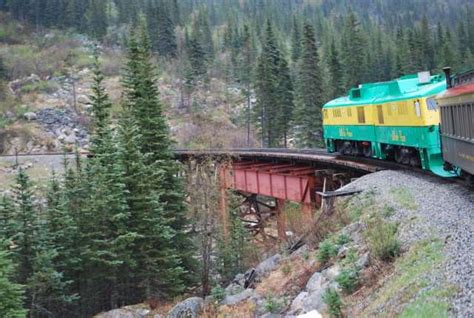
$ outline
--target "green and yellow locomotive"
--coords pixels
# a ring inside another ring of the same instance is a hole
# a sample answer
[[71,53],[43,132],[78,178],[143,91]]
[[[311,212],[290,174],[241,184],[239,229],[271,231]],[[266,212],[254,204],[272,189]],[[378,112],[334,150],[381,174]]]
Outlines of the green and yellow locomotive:
[[338,152],[344,155],[363,156],[387,160],[395,160],[396,162],[421,167],[443,177],[455,176],[455,174],[443,169],[444,162],[441,151],[439,126],[440,122],[439,110],[435,99],[436,95],[446,90],[446,83],[444,75],[431,76],[427,71],[418,74],[405,76],[395,80],[386,82],[364,84],[350,90],[349,95],[331,101],[323,106],[323,124],[325,143],[329,152]]

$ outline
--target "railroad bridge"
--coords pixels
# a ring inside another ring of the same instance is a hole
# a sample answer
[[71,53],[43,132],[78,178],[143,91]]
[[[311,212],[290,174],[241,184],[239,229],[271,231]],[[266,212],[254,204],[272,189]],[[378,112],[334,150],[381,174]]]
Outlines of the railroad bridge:
[[365,174],[385,169],[382,163],[366,162],[327,153],[324,149],[304,150],[272,149],[230,149],[226,150],[175,150],[175,157],[182,162],[205,160],[211,158],[219,172],[220,212],[224,234],[226,236],[229,222],[228,199],[228,190],[232,190],[240,194],[244,199],[241,203],[242,218],[249,215],[254,217],[247,226],[255,235],[260,234],[265,241],[268,236],[265,232],[265,222],[272,216],[276,216],[279,240],[286,240],[287,236],[286,225],[286,218],[283,212],[287,202],[294,202],[299,204],[303,223],[309,225],[313,223],[314,211],[320,208],[323,212],[330,209],[334,197],[353,193],[342,191],[335,191],[353,179]]

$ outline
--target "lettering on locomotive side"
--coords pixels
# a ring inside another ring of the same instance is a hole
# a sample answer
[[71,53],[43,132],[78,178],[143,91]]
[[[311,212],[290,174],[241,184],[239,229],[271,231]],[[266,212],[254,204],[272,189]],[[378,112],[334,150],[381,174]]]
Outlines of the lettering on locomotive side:
[[353,135],[353,133],[347,128],[342,127],[342,128],[339,129],[339,135],[342,137],[352,137]]
[[463,153],[458,153],[458,156],[462,158],[467,160],[472,161],[474,162],[474,156]]
[[392,131],[391,138],[392,141],[401,142],[406,142],[407,140],[406,136],[401,132],[403,131]]

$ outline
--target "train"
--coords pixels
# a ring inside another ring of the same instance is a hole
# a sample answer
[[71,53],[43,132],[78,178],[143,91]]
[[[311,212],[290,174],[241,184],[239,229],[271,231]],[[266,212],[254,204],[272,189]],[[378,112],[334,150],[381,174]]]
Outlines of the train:
[[453,171],[458,175],[468,180],[472,184],[474,184],[474,69],[454,76],[450,75],[451,71],[450,68],[444,68],[447,81],[447,90],[436,97],[440,110],[440,124],[442,152],[446,170]]
[[448,67],[443,74],[431,75],[429,71],[404,76],[390,81],[362,84],[349,90],[348,95],[327,102],[322,109],[324,142],[328,153],[338,152],[343,155],[358,156],[387,160],[428,170],[441,177],[454,177],[462,175],[472,176],[474,170],[474,71],[452,76]]

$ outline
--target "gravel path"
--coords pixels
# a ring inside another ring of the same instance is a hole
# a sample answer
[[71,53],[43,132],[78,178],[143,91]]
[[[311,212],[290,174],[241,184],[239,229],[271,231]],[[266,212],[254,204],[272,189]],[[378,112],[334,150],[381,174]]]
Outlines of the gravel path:
[[418,240],[431,238],[435,235],[445,242],[445,253],[447,257],[443,269],[444,274],[449,282],[459,287],[459,292],[454,298],[452,304],[452,316],[457,317],[474,317],[474,204],[474,191],[453,183],[444,181],[438,178],[406,172],[388,171],[383,171],[362,177],[346,187],[348,188],[367,189],[372,188],[376,191],[377,197],[390,204],[397,206],[396,212],[391,218],[405,223],[400,230],[400,238],[404,245],[410,245]]

